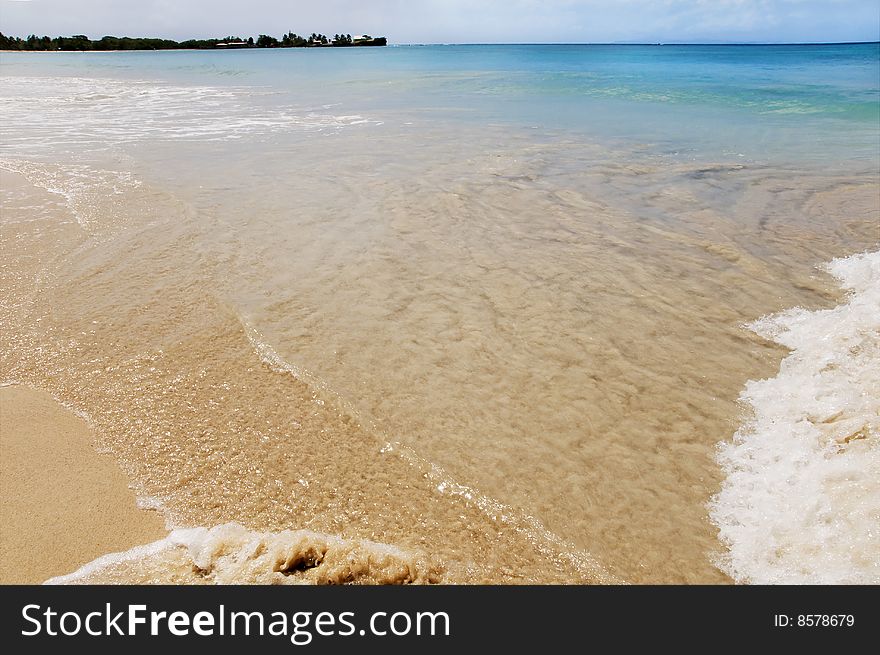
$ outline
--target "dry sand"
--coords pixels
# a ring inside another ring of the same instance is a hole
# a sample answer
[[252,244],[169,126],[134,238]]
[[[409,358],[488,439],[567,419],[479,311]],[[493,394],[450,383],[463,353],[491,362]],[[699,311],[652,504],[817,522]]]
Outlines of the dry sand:
[[0,583],[40,583],[51,577],[68,573],[106,553],[124,550],[165,536],[164,521],[157,512],[137,509],[134,494],[112,457],[96,452],[90,427],[46,393],[24,387],[0,387],[0,545]]

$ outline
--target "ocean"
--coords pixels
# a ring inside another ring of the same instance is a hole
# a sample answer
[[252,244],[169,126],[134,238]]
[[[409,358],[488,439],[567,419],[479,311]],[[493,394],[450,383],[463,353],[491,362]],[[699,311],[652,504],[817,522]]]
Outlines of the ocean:
[[880,44],[801,46],[448,45],[375,48],[79,53],[0,53],[0,381],[45,389],[92,424],[101,451],[111,453],[128,476],[143,505],[160,510],[171,532],[166,540],[98,560],[62,580],[147,582],[878,583],[880,573]]

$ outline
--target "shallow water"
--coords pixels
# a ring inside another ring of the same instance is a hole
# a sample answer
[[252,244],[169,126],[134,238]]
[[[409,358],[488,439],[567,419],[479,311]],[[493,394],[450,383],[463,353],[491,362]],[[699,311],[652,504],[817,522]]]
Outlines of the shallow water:
[[[90,419],[148,504],[160,507],[172,527],[209,527],[236,521],[276,546],[285,530],[308,530],[351,545],[366,540],[398,549],[402,580],[450,581],[714,582],[726,579],[765,580],[757,565],[725,559],[735,515],[710,523],[708,504],[733,466],[718,467],[715,448],[749,421],[749,408],[736,402],[748,381],[775,376],[786,350],[744,325],[789,307],[830,308],[843,301],[838,285],[818,265],[878,245],[880,228],[877,45],[827,48],[387,48],[379,52],[287,51],[2,55],[2,265],[0,377],[45,388]],[[874,511],[863,504],[848,511],[851,544],[867,553],[847,565],[857,580],[876,580],[876,533],[857,535]],[[179,547],[146,576],[153,581],[179,575]],[[867,420],[864,445],[876,453],[876,425]],[[246,580],[266,579],[252,567],[232,567]],[[770,548],[752,539],[750,553]]]

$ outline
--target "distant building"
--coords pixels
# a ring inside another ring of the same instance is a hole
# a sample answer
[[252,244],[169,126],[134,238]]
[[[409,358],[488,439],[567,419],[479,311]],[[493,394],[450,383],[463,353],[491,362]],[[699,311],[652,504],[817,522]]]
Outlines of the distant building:
[[387,40],[386,37],[377,37],[375,38],[369,35],[361,35],[361,36],[353,39],[352,45],[359,46],[383,46],[387,44]]

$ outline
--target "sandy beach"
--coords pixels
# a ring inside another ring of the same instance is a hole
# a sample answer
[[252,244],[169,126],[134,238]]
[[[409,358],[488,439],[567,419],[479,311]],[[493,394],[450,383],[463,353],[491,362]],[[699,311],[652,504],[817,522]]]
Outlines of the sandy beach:
[[122,550],[163,537],[166,533],[163,520],[157,512],[138,509],[128,481],[110,456],[96,453],[91,430],[85,422],[58,403],[48,394],[25,387],[0,387],[0,494],[4,499],[0,512],[0,584],[40,583],[51,577],[68,573],[106,553]]

